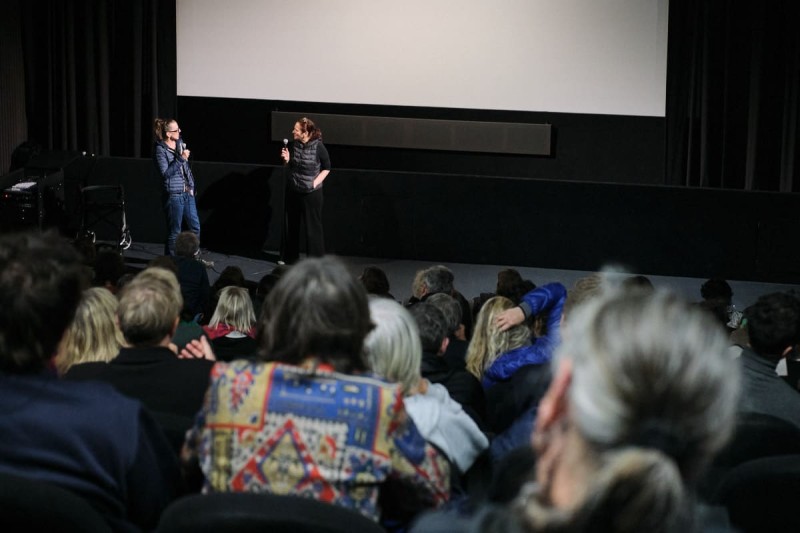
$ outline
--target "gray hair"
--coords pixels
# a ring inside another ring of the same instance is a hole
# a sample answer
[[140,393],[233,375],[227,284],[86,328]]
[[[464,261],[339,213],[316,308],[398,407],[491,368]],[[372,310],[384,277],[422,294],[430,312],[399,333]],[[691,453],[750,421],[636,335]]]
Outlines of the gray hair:
[[449,294],[443,293],[435,293],[424,301],[437,307],[444,315],[447,322],[448,334],[452,334],[457,331],[462,321],[462,311],[461,306],[457,300]]
[[667,455],[671,455],[684,478],[689,481],[727,441],[733,427],[739,386],[738,369],[727,356],[728,340],[716,323],[702,311],[664,291],[649,294],[613,291],[610,295],[592,300],[579,307],[570,321],[570,327],[555,357],[572,359],[573,375],[569,394],[573,420],[579,432],[595,452],[627,446],[648,446],[652,439],[668,441]]
[[388,381],[400,384],[405,393],[415,388],[420,380],[420,370],[422,354],[422,346],[417,323],[408,311],[398,303],[391,299],[371,297],[369,303],[370,314],[375,327],[366,337],[365,344],[368,365],[373,372]]
[[454,289],[454,275],[451,269],[443,265],[435,265],[422,271],[421,280],[427,289],[426,295],[441,293],[452,294]]

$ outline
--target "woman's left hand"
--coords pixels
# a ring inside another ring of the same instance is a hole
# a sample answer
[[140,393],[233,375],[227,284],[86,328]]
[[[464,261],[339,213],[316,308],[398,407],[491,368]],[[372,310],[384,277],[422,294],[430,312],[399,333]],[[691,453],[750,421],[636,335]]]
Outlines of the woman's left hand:
[[505,331],[516,325],[520,324],[524,321],[525,317],[524,313],[520,307],[514,307],[497,314],[494,320],[495,326],[498,327],[500,331]]
[[212,361],[216,361],[216,358],[212,348],[205,336],[201,336],[199,340],[195,339],[191,340],[178,355],[179,358],[186,359],[204,359]]

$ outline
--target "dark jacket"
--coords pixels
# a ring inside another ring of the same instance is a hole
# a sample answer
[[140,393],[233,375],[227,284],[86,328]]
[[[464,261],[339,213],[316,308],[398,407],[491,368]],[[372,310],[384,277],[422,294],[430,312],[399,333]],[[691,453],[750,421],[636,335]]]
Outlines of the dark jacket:
[[195,416],[202,406],[213,362],[204,360],[179,359],[172,351],[164,347],[122,348],[118,356],[109,363],[85,363],[72,366],[63,378],[74,381],[102,381],[110,384],[123,394],[141,401],[153,414],[164,430],[176,450],[180,451],[185,433],[193,424]]
[[154,420],[138,401],[125,397],[105,383],[68,383],[46,374],[39,375],[0,375],[0,471],[57,485],[84,498],[100,511],[114,531],[153,530],[163,509],[178,494],[180,475],[177,458]]
[[304,144],[298,141],[293,142],[293,150],[290,165],[292,169],[291,182],[291,187],[297,192],[311,192],[314,190],[313,185],[313,181],[319,174],[323,170],[330,170],[330,159],[326,148],[320,139],[313,139]]
[[[167,146],[164,142],[159,140],[154,142],[153,157],[156,171],[163,181],[162,192],[166,194],[182,194],[187,188],[194,192],[195,184],[189,163],[173,150]],[[179,139],[178,143],[182,145],[184,140]]]
[[466,370],[462,370],[451,368],[443,357],[424,351],[421,366],[421,375],[433,383],[440,383],[447,389],[452,399],[461,404],[465,411],[477,424],[481,429],[485,429],[486,403],[484,392],[478,380]]

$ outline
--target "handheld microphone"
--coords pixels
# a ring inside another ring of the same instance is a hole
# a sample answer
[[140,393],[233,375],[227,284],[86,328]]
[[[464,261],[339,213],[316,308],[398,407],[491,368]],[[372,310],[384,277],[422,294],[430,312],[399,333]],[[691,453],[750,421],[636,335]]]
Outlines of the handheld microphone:
[[284,148],[287,148],[288,146],[288,142],[289,142],[287,138],[284,138],[283,141]]

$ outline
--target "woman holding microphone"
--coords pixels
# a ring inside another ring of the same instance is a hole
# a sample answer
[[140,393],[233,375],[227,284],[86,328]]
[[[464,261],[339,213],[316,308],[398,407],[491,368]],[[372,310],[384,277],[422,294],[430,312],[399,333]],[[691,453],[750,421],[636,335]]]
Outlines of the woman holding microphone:
[[307,246],[307,256],[312,257],[324,256],[325,252],[322,213],[323,202],[322,185],[330,172],[331,166],[329,154],[322,141],[322,132],[309,118],[301,118],[294,126],[292,133],[294,141],[292,147],[284,146],[281,152],[282,161],[291,168],[291,172],[286,194],[286,210],[282,258],[285,263],[291,264],[297,261],[299,257],[300,224],[302,220],[305,226]]
[[174,256],[176,238],[182,230],[182,223],[186,221],[187,229],[200,237],[200,224],[195,201],[195,181],[188,161],[190,154],[181,136],[181,131],[176,120],[156,118],[154,122],[155,139],[153,153],[153,157],[156,170],[162,179],[162,192],[167,228],[167,239],[165,245],[165,255]]

